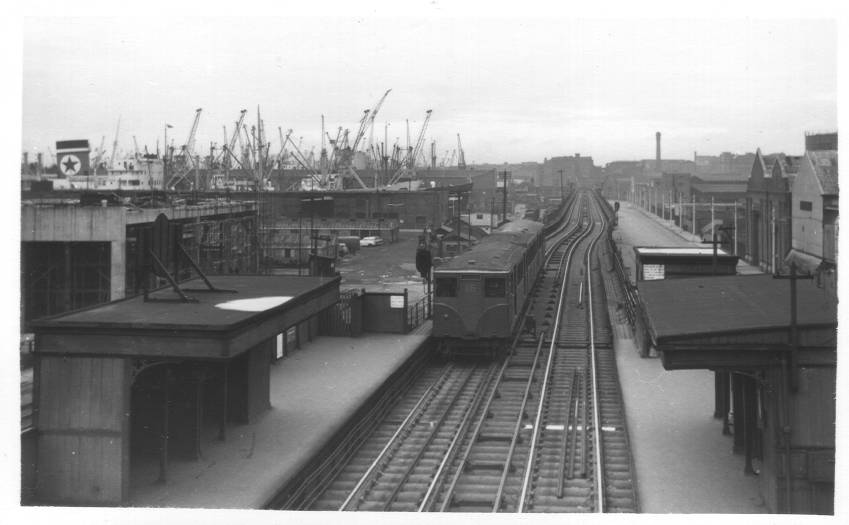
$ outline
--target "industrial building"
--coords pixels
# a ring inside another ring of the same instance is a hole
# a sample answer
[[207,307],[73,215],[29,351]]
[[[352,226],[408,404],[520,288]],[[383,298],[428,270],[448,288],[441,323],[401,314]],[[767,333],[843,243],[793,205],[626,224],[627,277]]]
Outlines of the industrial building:
[[85,206],[75,199],[23,200],[21,207],[21,295],[22,328],[25,332],[32,320],[118,299],[140,293],[146,287],[156,287],[157,281],[144,282],[140,263],[144,250],[139,241],[141,232],[150,228],[158,215],[165,214],[179,230],[183,247],[205,272],[216,274],[257,273],[257,236],[258,217],[256,202],[205,201],[194,204],[166,205],[162,202],[140,207],[130,202],[117,201],[111,198],[97,199]]

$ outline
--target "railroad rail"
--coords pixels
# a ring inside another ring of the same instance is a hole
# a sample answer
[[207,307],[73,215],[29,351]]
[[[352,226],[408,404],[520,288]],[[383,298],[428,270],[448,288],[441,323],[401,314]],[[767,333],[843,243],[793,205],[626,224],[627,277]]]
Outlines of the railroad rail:
[[430,362],[363,440],[361,445],[334,472],[333,478],[295,503],[279,502],[275,507],[320,510],[358,510],[484,512],[634,512],[638,510],[635,484],[605,298],[605,272],[597,248],[606,235],[607,219],[593,193],[582,192],[570,202],[559,228],[549,229],[544,267],[523,313],[537,318],[538,333],[517,332],[507,356],[495,361]]

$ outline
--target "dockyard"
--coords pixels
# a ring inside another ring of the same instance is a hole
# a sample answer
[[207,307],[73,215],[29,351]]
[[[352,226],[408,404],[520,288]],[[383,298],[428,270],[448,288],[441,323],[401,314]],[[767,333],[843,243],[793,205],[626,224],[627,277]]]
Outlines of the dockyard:
[[[136,57],[152,102],[120,105],[126,64],[106,57],[108,90],[84,70],[81,82],[105,99],[88,121],[74,107],[56,114],[77,114],[78,126],[46,120],[32,97],[66,92],[84,101],[79,86],[46,83],[76,60],[26,25],[27,57],[37,56],[53,69],[25,65],[24,136],[20,154],[17,367],[13,382],[16,504],[22,516],[73,508],[79,518],[193,517],[192,512],[262,511],[271,520],[425,512],[554,515],[741,514],[771,521],[777,515],[839,518],[843,464],[838,428],[839,141],[833,99],[819,113],[782,105],[784,128],[771,131],[731,117],[719,123],[713,101],[657,79],[654,62],[638,54],[621,63],[622,48],[658,49],[634,36],[635,27],[613,24],[609,45],[590,37],[586,54],[556,47],[553,21],[521,22],[514,30],[548,45],[504,50],[505,62],[519,71],[542,72],[547,52],[587,67],[548,71],[548,84],[518,88],[484,67],[455,61],[478,47],[468,37],[501,49],[492,32],[436,20],[410,33],[445,36],[421,56],[444,65],[448,81],[407,66],[417,85],[386,65],[404,63],[411,41],[396,38],[399,25],[373,39],[346,38],[375,26],[316,28],[316,41],[394,56],[368,69],[312,44],[305,26],[290,29],[300,40],[258,21],[263,39],[291,49],[273,59],[286,72],[309,71],[297,83],[273,84],[267,68],[248,72],[244,64],[265,64],[268,56],[233,64],[218,42],[246,42],[236,30],[213,38],[206,71],[233,72],[218,84],[174,74],[186,85],[165,93],[154,61]],[[718,32],[719,48],[675,33],[715,68],[762,88],[744,59],[744,73],[728,65],[739,37]],[[606,75],[617,67],[662,88],[643,98],[653,118],[624,110],[621,85]],[[774,42],[774,23],[757,23],[758,37],[745,40],[746,50],[780,49],[819,32],[815,23]],[[336,70],[370,72],[344,90],[327,81]],[[132,30],[113,49],[127,50],[151,39]],[[165,42],[180,42],[207,29],[170,29]],[[759,75],[782,79],[773,57],[758,66]],[[684,61],[687,53],[660,38],[667,59]],[[236,89],[233,77],[254,78],[254,89]],[[484,27],[505,30],[506,20],[486,20]],[[586,34],[608,34],[596,20]]]

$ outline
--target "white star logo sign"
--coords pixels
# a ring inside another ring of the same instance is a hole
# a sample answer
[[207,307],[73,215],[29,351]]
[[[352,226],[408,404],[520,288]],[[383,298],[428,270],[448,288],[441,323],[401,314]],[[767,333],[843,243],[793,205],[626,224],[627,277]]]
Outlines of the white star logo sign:
[[62,157],[60,164],[59,162],[60,169],[63,175],[69,176],[78,174],[81,170],[82,164],[80,160],[76,155],[71,154],[67,154]]

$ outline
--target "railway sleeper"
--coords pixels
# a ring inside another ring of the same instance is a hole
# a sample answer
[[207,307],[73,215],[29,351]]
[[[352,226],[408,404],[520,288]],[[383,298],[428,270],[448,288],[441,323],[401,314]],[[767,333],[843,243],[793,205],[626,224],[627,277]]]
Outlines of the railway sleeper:
[[563,487],[563,497],[557,498],[557,485],[551,487],[546,487],[546,490],[535,489],[533,493],[534,502],[539,503],[547,501],[554,504],[560,505],[564,504],[574,506],[586,505],[588,501],[592,498],[593,492],[591,488]]
[[[510,443],[513,439],[513,434],[489,433],[481,432],[477,438],[477,442],[501,442]],[[524,441],[520,435],[517,439],[517,443],[521,443]]]
[[481,494],[473,489],[474,490],[468,492],[464,491],[456,491],[452,499],[452,507],[471,507],[477,509],[483,509],[492,508],[494,501],[494,497],[486,494]]
[[582,513],[586,513],[592,511],[592,506],[585,501],[580,502],[576,501],[569,501],[561,500],[556,504],[534,503],[531,509],[532,512],[547,513],[565,513],[569,512]]
[[[466,470],[471,472],[476,471],[483,470],[502,471],[505,464],[504,460],[496,460],[476,459],[474,460],[470,459],[466,461]],[[511,462],[508,468],[508,472],[515,472],[516,469],[513,463]]]
[[[633,512],[635,507],[635,500],[631,497],[611,497],[609,494],[605,499],[606,507],[608,512],[612,511],[627,512]],[[620,509],[622,510],[615,510]]]

